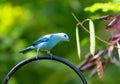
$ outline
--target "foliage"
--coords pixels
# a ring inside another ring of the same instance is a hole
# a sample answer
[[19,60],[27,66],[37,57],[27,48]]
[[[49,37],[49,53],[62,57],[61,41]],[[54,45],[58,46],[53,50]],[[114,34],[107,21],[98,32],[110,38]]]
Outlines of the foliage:
[[[59,32],[64,32],[68,34],[70,38],[70,42],[68,43],[62,43],[58,44],[55,48],[52,49],[52,53],[56,55],[60,56],[70,61],[77,66],[84,57],[85,54],[89,52],[89,34],[80,29],[78,30],[80,30],[79,34],[81,42],[81,60],[79,60],[77,56],[77,52],[75,36],[75,30],[76,22],[72,15],[73,11],[77,17],[78,16],[79,20],[81,21],[92,16],[96,16],[97,15],[101,16],[105,14],[114,14],[120,9],[116,8],[119,7],[118,4],[114,4],[113,2],[107,2],[110,0],[104,0],[104,4],[108,4],[107,6],[109,6],[104,10],[106,11],[99,11],[95,13],[92,13],[88,11],[84,11],[85,8],[91,6],[89,5],[99,3],[98,5],[94,7],[92,11],[94,12],[101,8],[97,7],[97,6],[102,4],[101,0],[92,0],[94,1],[89,0],[85,1],[75,0],[1,0],[0,3],[0,68],[0,81],[1,83],[3,79],[10,69],[22,60],[32,56],[36,55],[36,50],[28,53],[24,55],[19,53],[20,50],[30,45],[37,39],[43,35],[50,33]],[[41,84],[77,84],[81,81],[79,79],[72,70],[68,69],[68,67],[53,61],[39,61],[30,64],[24,67],[15,74],[10,81],[9,84],[32,84],[36,83]],[[113,64],[110,64],[105,72],[105,79],[102,81],[108,84],[115,84],[119,83],[119,73],[120,73],[119,69],[115,66],[110,66]],[[100,37],[105,40],[108,40],[111,35],[107,32],[107,34],[104,28],[104,24],[103,22],[95,21],[95,28],[96,35]],[[86,76],[88,83],[96,83],[101,84],[101,80],[97,79],[97,75],[94,79],[87,78],[88,76],[87,74],[83,74]],[[96,48],[100,48],[100,47],[105,45],[105,44],[98,41],[96,43]],[[117,79],[113,80],[111,79],[111,75]],[[40,54],[45,54],[44,52],[40,52]],[[89,24],[85,24],[86,28]],[[113,7],[115,8],[113,12],[112,6]],[[106,10],[111,10],[112,8],[112,11],[108,11]]]
[[96,3],[89,7],[87,7],[86,6],[85,11],[95,12],[101,9],[103,12],[114,11],[118,11],[119,13],[120,9],[120,3],[117,3],[115,4],[111,2],[106,2],[108,3]]

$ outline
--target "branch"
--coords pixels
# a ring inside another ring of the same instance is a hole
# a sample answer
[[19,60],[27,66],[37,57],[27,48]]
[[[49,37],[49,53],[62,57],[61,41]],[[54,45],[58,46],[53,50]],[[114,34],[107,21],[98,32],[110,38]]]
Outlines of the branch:
[[[88,33],[90,33],[88,29],[86,29],[86,27],[82,24],[85,22],[90,20],[88,19],[87,19],[82,22],[79,21],[77,17],[76,17],[74,13],[72,13],[73,16],[76,21],[79,22],[76,24],[80,26]],[[110,43],[100,38],[99,36],[95,35],[96,38],[102,42],[108,45],[112,45]],[[115,46],[114,46],[114,47],[118,48]]]
[[62,63],[66,65],[70,68],[75,72],[76,72],[76,73],[80,78],[83,84],[87,84],[87,81],[86,80],[78,68],[73,65],[73,64],[66,60],[62,58],[55,56],[35,56],[24,60],[20,62],[11,69],[4,79],[2,83],[3,84],[7,84],[12,75],[19,69],[25,65],[31,62],[39,60],[54,60]]

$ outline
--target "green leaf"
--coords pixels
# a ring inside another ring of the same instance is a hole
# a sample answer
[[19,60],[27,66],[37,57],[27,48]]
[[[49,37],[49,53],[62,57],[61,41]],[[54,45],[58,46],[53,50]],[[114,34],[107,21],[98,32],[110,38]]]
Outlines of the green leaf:
[[77,48],[78,55],[79,59],[81,58],[81,54],[80,43],[79,36],[78,25],[76,25],[76,36]]
[[95,3],[91,6],[85,8],[85,11],[88,11],[93,13],[99,10],[104,11],[102,12],[114,11],[112,12],[117,11],[115,12],[119,11],[120,11],[120,7],[119,9],[120,3],[116,3],[116,4],[111,2],[107,2],[105,3]]
[[90,52],[94,57],[95,49],[95,37],[94,24],[92,20],[90,18],[89,20],[89,25],[90,37]]

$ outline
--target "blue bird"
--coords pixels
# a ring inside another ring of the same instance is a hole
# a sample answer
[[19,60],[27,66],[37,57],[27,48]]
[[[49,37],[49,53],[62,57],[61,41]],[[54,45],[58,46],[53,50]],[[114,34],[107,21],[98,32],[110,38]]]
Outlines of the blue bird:
[[43,36],[37,40],[30,46],[20,51],[20,53],[24,53],[23,54],[28,52],[29,51],[34,50],[32,49],[37,49],[37,56],[39,52],[39,49],[41,51],[45,51],[48,53],[46,54],[52,55],[50,52],[51,49],[57,44],[61,41],[65,41],[68,42],[69,40],[69,38],[67,34],[63,33],[53,33],[55,34],[50,34]]

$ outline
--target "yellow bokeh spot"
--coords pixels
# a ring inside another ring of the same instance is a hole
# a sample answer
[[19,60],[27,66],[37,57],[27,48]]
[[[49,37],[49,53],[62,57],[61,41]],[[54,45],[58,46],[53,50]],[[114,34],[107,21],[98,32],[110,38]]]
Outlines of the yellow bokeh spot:
[[30,17],[30,12],[27,12],[29,11],[23,8],[24,7],[16,6],[12,6],[12,5],[8,3],[9,4],[6,4],[0,7],[0,35],[2,35],[8,33],[11,29],[12,31],[12,25],[13,27],[17,20],[18,21],[22,23],[26,22],[26,20],[27,22]]
[[105,3],[96,3],[89,7],[87,7],[86,6],[85,11],[96,12],[98,10],[102,10],[104,12],[112,11],[116,11],[117,12],[118,11],[119,13],[120,9],[120,3],[116,3],[109,2]]

